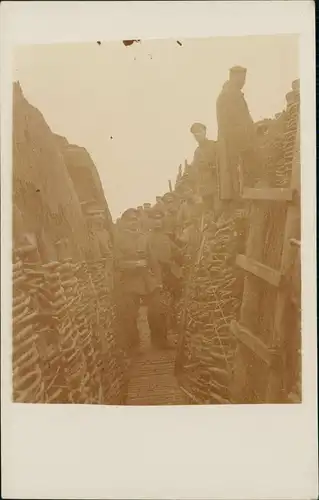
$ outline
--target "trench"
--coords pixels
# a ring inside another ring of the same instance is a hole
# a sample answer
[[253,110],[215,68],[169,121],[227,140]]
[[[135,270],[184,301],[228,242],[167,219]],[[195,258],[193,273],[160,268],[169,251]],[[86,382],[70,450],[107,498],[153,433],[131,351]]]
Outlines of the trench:
[[[114,226],[95,165],[85,148],[68,143],[67,139],[52,133],[41,113],[26,100],[19,85],[15,83],[13,109],[13,154],[12,345],[12,401],[23,403],[137,405],[231,404],[235,352],[238,346],[229,326],[240,314],[245,275],[236,264],[236,254],[244,253],[249,225],[249,210],[237,210],[222,216],[216,226],[210,207],[200,205],[192,224],[187,224],[188,242],[184,249],[182,296],[174,305],[175,328],[169,327],[169,339],[174,348],[170,350],[152,349],[145,306],[140,307],[138,325],[141,343],[139,350],[134,352],[128,348],[125,336],[119,327],[119,315],[114,287]],[[285,186],[291,160],[291,141],[295,118],[290,108],[286,113],[286,128],[282,127],[282,115],[275,121],[267,140],[268,179],[275,186]],[[276,267],[279,259],[272,251],[271,241],[281,239],[280,224],[275,227],[272,221],[285,219],[281,209],[275,209],[267,229],[264,262]],[[258,326],[260,335],[267,340],[272,330],[272,316],[268,313],[273,296],[267,289],[261,299],[262,319]],[[291,388],[298,377],[298,358],[294,347],[289,362],[294,364]],[[264,402],[263,389],[257,389],[253,402]],[[184,174],[180,168],[174,190]],[[298,332],[294,330],[295,343],[298,344]],[[256,373],[256,366],[249,376],[253,379]],[[260,374],[265,368],[257,366]]]

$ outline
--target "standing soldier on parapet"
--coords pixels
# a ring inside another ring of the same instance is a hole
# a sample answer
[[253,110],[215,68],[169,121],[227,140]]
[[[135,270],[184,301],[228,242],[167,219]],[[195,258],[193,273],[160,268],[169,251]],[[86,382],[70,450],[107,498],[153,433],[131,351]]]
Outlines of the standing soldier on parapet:
[[139,347],[139,335],[137,321],[141,298],[146,302],[148,309],[147,314],[152,344],[157,348],[166,348],[167,334],[165,316],[162,310],[160,297],[162,282],[160,266],[149,245],[149,236],[139,230],[139,223],[137,215],[137,210],[132,208],[125,211],[122,216],[120,231],[116,235],[114,252],[115,262],[115,280],[119,317],[122,333],[129,347]]
[[220,200],[239,200],[242,184],[246,187],[250,187],[254,186],[257,180],[257,175],[261,174],[260,170],[261,166],[256,143],[255,127],[242,91],[246,80],[247,69],[237,66],[230,69],[229,74],[229,80],[225,83],[217,101],[216,105],[218,128],[218,153],[220,196]]
[[204,202],[210,207],[214,208],[218,196],[217,185],[216,162],[217,164],[217,142],[207,138],[207,130],[205,125],[200,123],[194,123],[190,130],[194,137],[198,145],[195,151],[191,167],[191,174],[194,179],[196,193],[201,196]]

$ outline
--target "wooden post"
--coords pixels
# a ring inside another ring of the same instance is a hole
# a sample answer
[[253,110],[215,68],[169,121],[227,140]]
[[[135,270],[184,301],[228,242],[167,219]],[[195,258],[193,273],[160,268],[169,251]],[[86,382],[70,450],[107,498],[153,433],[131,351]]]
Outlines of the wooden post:
[[[298,239],[300,216],[299,196],[297,196],[297,200],[289,206],[287,213],[281,262],[281,272],[284,278],[289,271],[292,262],[293,254],[290,241],[293,238]],[[285,335],[285,312],[287,301],[287,292],[283,286],[278,292],[276,304],[272,343],[274,348],[282,359],[281,351]],[[266,401],[269,403],[275,403],[284,402],[285,398],[284,391],[282,384],[282,379],[279,367],[274,366],[270,373],[267,390]],[[300,139],[299,135],[300,131],[298,122],[297,133],[295,147],[295,153],[292,166],[291,181],[291,188],[300,194],[300,150],[299,152]]]
[[[250,227],[246,245],[246,256],[262,262],[264,244],[265,222],[265,218],[268,206],[268,202],[262,201],[254,201],[251,208]],[[252,332],[256,331],[258,323],[259,301],[261,286],[259,278],[249,273],[245,278],[244,287],[240,317],[240,324]],[[248,369],[251,362],[251,354],[245,345],[238,344],[234,364],[234,368],[232,386],[230,390],[232,402],[239,403],[250,402],[250,388],[247,384],[248,379]],[[264,187],[260,181],[256,187]]]

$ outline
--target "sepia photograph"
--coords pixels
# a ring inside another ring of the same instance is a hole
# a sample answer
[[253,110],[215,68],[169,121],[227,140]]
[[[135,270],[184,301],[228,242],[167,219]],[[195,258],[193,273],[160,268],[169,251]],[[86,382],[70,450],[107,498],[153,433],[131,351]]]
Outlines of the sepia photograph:
[[1,289],[1,498],[31,499],[96,499],[309,500],[318,497],[316,199],[315,8],[311,0],[277,1],[191,1],[7,2],[1,3]]
[[18,403],[117,405],[211,405],[276,403],[288,404],[301,403],[301,267],[300,94],[299,35],[279,35],[196,38],[141,39],[15,46],[13,59],[12,154],[12,401]]

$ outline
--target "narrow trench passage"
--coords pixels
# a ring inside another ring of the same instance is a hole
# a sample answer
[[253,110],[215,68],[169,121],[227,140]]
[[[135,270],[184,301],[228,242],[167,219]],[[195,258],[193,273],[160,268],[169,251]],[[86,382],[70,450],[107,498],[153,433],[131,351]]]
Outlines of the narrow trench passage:
[[[174,374],[175,350],[158,350],[152,347],[150,341],[150,333],[146,315],[147,310],[144,305],[139,312],[138,326],[140,334],[141,343],[139,351],[135,355],[132,361],[129,373],[128,396],[126,401],[126,405],[178,405],[187,404],[184,396],[178,385],[177,379]],[[176,343],[176,335],[171,332],[168,337],[171,343]]]

